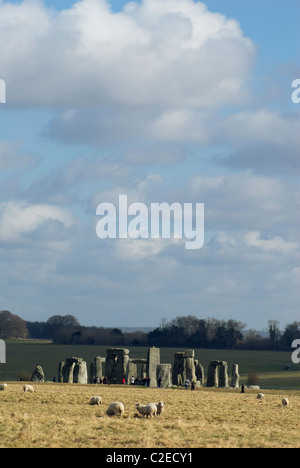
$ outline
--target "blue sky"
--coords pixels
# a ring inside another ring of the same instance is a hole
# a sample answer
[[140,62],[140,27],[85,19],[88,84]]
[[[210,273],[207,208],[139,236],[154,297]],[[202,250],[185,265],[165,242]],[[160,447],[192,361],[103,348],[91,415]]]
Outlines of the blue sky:
[[[0,202],[0,307],[32,321],[43,321],[55,314],[74,314],[83,325],[114,326],[157,326],[163,316],[170,320],[179,314],[240,320],[252,328],[263,329],[271,318],[278,320],[282,326],[299,318],[299,107],[291,102],[291,82],[299,77],[299,4],[297,0],[242,0],[208,0],[202,3],[191,0],[145,0],[141,2],[111,1],[111,8],[102,0],[1,2],[0,4],[0,78],[6,81],[8,103],[0,105],[0,180],[2,191]],[[205,246],[198,251],[185,251],[183,242],[156,240],[99,240],[96,235],[96,207],[103,201],[115,203],[120,194],[127,194],[131,202],[205,203]]]

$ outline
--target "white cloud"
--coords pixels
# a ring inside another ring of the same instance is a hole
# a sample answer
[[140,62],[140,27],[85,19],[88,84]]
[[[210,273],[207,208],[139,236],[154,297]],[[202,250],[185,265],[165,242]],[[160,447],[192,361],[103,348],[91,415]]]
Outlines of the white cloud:
[[62,224],[64,228],[68,228],[77,223],[73,215],[66,210],[58,207],[44,204],[42,205],[31,205],[25,202],[20,202],[12,201],[10,202],[5,202],[0,204],[0,241],[5,242],[14,242],[20,240],[25,235],[32,233],[50,221],[58,222]]
[[1,51],[1,72],[6,80],[10,102],[16,104],[62,106],[124,105],[129,106],[141,105],[170,107],[207,108],[218,107],[225,103],[237,103],[244,99],[244,85],[254,53],[254,47],[250,40],[245,38],[237,22],[219,14],[209,12],[203,3],[190,0],[145,0],[141,3],[129,3],[122,12],[114,13],[104,0],[81,0],[70,9],[55,13],[36,0],[26,0],[19,4],[0,3],[0,43],[5,44]]

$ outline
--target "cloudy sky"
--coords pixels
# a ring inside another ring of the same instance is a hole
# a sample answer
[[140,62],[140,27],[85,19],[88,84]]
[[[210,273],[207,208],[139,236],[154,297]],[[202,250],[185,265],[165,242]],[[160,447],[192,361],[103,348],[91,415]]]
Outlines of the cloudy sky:
[[[0,0],[0,78],[6,82],[6,104],[0,104],[0,310],[7,309],[29,321],[43,321],[55,314],[76,316],[82,325],[111,326],[158,326],[162,317],[171,319],[179,315],[195,315],[200,318],[236,319],[246,323],[249,328],[264,329],[270,319],[280,320],[281,327],[299,319],[300,279],[299,246],[299,105],[292,102],[292,81],[300,77],[299,56],[299,0],[263,0],[146,0],[130,2],[123,0],[35,0],[13,1]],[[148,206],[153,202],[205,203],[205,244],[200,250],[185,250],[184,239],[99,239],[96,234],[98,204],[104,202],[117,203],[120,194],[126,194],[130,202],[141,202]]]

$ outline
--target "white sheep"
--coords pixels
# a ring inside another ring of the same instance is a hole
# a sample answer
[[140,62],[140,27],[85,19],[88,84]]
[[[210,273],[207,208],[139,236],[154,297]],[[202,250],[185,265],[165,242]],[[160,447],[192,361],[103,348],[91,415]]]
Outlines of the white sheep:
[[257,399],[263,400],[265,397],[266,396],[262,393],[260,393],[257,395]]
[[149,415],[151,419],[152,416],[156,417],[157,415],[157,407],[155,403],[151,403],[146,405],[142,405],[138,403],[137,405],[136,403],[136,408],[140,414],[144,417],[146,416],[148,419]]
[[8,385],[6,384],[0,384],[0,391],[5,391],[7,389]]
[[34,393],[34,389],[33,386],[29,385],[24,385],[23,388],[24,393]]
[[107,415],[110,416],[120,415],[123,416],[124,414],[124,406],[122,402],[114,402],[110,404],[106,412]]
[[289,402],[288,398],[283,398],[282,401],[282,405],[286,407],[287,406],[289,406]]
[[100,396],[95,396],[91,398],[90,401],[90,405],[98,405],[102,404],[102,397]]
[[161,415],[163,413],[164,409],[164,402],[161,401],[157,403],[148,403],[151,404],[155,404],[157,408],[157,415]]

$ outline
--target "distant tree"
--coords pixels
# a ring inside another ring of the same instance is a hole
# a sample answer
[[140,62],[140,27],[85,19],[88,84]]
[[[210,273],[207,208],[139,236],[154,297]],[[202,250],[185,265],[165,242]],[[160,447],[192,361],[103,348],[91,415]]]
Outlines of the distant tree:
[[285,349],[290,349],[293,341],[296,339],[300,339],[300,322],[295,321],[291,324],[288,324],[285,329],[282,335],[281,339],[282,347]]
[[80,325],[78,321],[74,316],[70,315],[63,316],[57,315],[56,315],[49,318],[45,325],[44,331],[45,333],[45,337],[52,339],[55,339],[56,334],[63,329],[71,329],[80,328]]
[[278,349],[279,342],[281,337],[281,332],[279,326],[279,321],[275,320],[269,320],[268,323],[268,328],[270,343],[271,349]]
[[13,314],[6,310],[0,312],[0,339],[17,338],[28,338],[28,332],[26,322],[18,316]]

